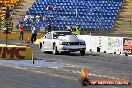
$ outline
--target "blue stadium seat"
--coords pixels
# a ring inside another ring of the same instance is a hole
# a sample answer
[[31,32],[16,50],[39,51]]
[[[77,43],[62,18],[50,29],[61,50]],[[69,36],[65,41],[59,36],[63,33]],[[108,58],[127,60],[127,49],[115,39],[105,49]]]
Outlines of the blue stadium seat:
[[[34,16],[39,15],[41,16],[41,19],[46,16],[47,18],[48,16],[48,22],[46,21],[36,22],[35,23],[37,26],[42,27],[46,25],[49,21],[52,25],[57,24],[61,29],[65,29],[67,25],[72,24],[74,26],[77,24],[75,23],[80,23],[81,27],[84,29],[98,29],[96,30],[105,29],[112,29],[113,26],[111,25],[114,23],[116,16],[118,13],[121,6],[123,2],[123,0],[88,0],[36,0],[32,6],[27,12],[27,14]],[[49,11],[46,9],[48,5],[51,5],[52,8],[51,11]],[[56,4],[59,9],[60,10],[54,11],[53,9]],[[27,27],[29,27],[32,25],[26,24]]]

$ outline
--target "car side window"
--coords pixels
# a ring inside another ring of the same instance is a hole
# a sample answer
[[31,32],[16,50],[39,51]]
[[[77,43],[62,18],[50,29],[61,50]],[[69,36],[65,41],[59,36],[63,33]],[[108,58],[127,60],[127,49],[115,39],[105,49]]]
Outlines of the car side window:
[[46,36],[46,39],[52,39],[52,33],[48,33]]

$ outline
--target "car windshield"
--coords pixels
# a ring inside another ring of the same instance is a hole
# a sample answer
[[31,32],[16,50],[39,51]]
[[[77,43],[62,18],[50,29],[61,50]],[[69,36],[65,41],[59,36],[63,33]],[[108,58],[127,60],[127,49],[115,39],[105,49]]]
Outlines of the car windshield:
[[60,36],[73,35],[73,33],[69,32],[56,32],[54,33],[53,34],[53,38],[55,39],[59,37]]

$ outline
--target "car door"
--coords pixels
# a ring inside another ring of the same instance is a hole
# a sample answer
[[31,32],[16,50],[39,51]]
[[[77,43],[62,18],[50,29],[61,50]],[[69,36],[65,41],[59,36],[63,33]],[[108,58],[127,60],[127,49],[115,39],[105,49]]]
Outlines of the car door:
[[50,32],[48,33],[47,33],[45,37],[44,45],[43,48],[44,46],[44,51],[52,51],[53,49],[52,48],[53,44],[52,40],[53,42],[52,37],[52,33]]

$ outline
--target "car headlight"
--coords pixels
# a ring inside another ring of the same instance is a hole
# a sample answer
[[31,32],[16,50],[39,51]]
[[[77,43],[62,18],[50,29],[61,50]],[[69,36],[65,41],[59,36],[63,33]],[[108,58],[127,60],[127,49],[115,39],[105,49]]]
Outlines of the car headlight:
[[80,45],[85,45],[85,42],[80,42]]
[[68,45],[68,42],[61,42],[58,44],[63,45]]

